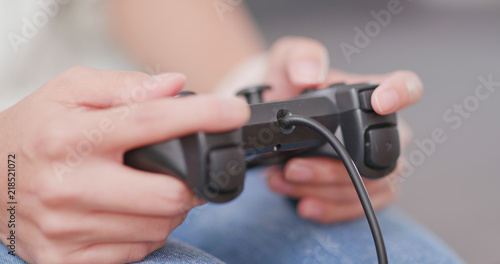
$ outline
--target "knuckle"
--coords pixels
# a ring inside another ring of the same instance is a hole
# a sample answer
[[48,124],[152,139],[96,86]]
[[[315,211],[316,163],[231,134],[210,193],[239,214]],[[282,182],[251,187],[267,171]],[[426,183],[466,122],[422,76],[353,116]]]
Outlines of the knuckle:
[[83,80],[87,79],[88,75],[92,74],[92,73],[97,70],[91,68],[79,65],[70,68],[64,71],[53,80],[59,85],[57,86],[67,86],[67,84],[75,83],[76,82],[80,82],[77,80]]
[[71,131],[73,130],[68,122],[60,119],[56,119],[42,127],[37,134],[33,137],[32,147],[34,152],[51,159],[59,158],[65,155],[66,149],[74,140],[75,134]]
[[125,86],[128,87],[133,87],[135,86],[140,87],[144,86],[144,82],[148,80],[150,77],[149,75],[141,72],[133,71],[116,71],[116,78],[113,79],[117,82],[114,86],[115,87]]
[[62,221],[52,213],[45,213],[44,215],[39,217],[38,224],[38,228],[45,238],[52,239],[56,239],[62,237],[68,233],[67,228],[63,221]]
[[56,207],[67,204],[72,203],[76,201],[81,197],[79,189],[77,188],[68,189],[62,188],[55,182],[51,181],[47,181],[41,184],[40,184],[37,191],[37,195],[42,204],[48,207]]
[[[131,118],[131,122],[137,125],[145,130],[146,132],[153,128],[153,126],[157,125],[161,122],[157,122],[159,121],[159,117],[157,109],[154,109],[154,107],[148,105],[144,105],[143,107],[138,108],[132,112],[130,116]],[[161,117],[165,117],[165,115],[170,115],[168,112]]]
[[40,184],[38,189],[37,190],[37,196],[41,203],[45,205],[51,205],[60,198],[57,189],[58,188],[54,188],[52,183],[48,182],[47,182]]
[[78,87],[85,87],[85,82],[90,79],[95,78],[95,72],[98,70],[82,66],[74,66],[68,69],[67,69],[61,73],[44,85],[38,90],[43,91],[49,91],[47,90],[55,91],[59,91],[59,93],[55,94],[51,92],[47,94],[51,99],[63,97],[68,94],[68,90],[71,90],[73,94],[78,92]]

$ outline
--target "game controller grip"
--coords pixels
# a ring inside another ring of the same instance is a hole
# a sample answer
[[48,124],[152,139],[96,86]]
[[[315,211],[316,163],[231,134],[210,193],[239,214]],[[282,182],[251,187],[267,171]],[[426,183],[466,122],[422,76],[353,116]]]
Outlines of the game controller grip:
[[227,202],[238,196],[243,189],[246,166],[243,152],[240,146],[241,138],[241,130],[214,134],[209,134],[202,132],[156,144],[134,149],[124,153],[124,163],[134,168],[146,171],[165,174],[176,177],[186,183],[198,197],[211,202]]
[[[400,152],[399,135],[397,127],[397,121],[396,114],[380,115],[376,113],[371,105],[371,96],[376,86],[371,87],[356,88],[344,93],[339,93],[337,98],[338,102],[350,102],[348,111],[340,111],[340,127],[343,140],[345,147],[350,154],[360,173],[362,175],[368,178],[379,178],[387,175],[395,169]],[[339,159],[338,155],[327,143],[319,147],[308,152],[304,155],[311,156],[325,156]]]

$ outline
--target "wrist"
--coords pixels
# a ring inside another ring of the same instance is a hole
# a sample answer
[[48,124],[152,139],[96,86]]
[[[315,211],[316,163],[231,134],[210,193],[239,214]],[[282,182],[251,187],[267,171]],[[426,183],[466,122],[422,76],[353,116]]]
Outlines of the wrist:
[[[6,136],[6,129],[10,126],[6,121],[6,115],[5,113],[7,110],[0,112],[0,122],[2,125],[0,131],[0,175],[5,175],[5,180],[0,180],[0,201],[2,204],[6,204],[7,190],[7,173],[8,169],[7,160],[8,150]],[[0,234],[2,237],[2,242],[5,243],[5,237],[8,232],[7,227],[8,223],[8,219],[9,215],[7,210],[3,210],[0,214]]]

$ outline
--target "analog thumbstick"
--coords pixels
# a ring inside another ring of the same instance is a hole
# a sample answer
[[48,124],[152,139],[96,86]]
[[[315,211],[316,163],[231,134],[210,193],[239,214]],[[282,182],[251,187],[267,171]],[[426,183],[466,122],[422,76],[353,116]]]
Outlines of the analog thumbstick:
[[268,90],[271,88],[269,85],[257,85],[255,86],[251,86],[239,91],[237,94],[238,96],[241,95],[245,96],[246,99],[249,104],[254,104],[263,103],[263,99],[262,95],[263,91]]

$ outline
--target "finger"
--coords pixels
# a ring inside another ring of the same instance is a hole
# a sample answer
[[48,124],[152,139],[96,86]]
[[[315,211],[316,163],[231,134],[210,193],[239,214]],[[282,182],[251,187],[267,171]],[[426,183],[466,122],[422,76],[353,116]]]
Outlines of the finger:
[[[324,184],[320,185],[316,184],[308,184],[300,183],[296,184],[288,182],[283,178],[283,174],[276,173],[270,176],[268,180],[270,188],[274,191],[294,198],[311,197],[315,197],[335,202],[344,202],[349,203],[359,201],[357,193],[353,185],[345,184],[338,185],[336,184]],[[376,194],[380,192],[391,191],[389,187],[388,183],[385,179],[371,180],[364,179],[365,186],[369,194]]]
[[61,90],[54,99],[54,92],[47,93],[50,97],[49,99],[65,103],[73,107],[104,108],[149,100],[177,94],[185,83],[186,76],[178,73],[168,73],[152,76],[138,72],[130,72],[107,70],[101,70],[78,66],[70,69],[61,74],[40,90],[48,92],[46,87],[57,87]]
[[187,212],[174,217],[163,217],[127,214],[92,211],[82,216],[82,210],[71,214],[65,213],[60,215],[56,214],[50,216],[50,219],[44,218],[40,221],[53,221],[53,223],[57,223],[57,227],[51,228],[49,223],[42,227],[44,232],[43,235],[53,240],[68,241],[68,239],[75,243],[83,244],[130,242],[154,242],[165,241],[170,233],[181,224],[187,215]]
[[365,83],[374,83],[378,84],[385,80],[389,74],[360,74],[350,73],[336,69],[330,69],[325,82],[319,88],[325,88],[335,83],[344,83],[348,84]]
[[280,100],[292,97],[298,94],[305,88],[318,86],[319,84],[323,83],[328,71],[329,63],[329,56],[327,50],[321,43],[311,39],[296,37],[288,37],[280,40],[271,48],[269,65],[269,69],[265,77],[265,82],[271,85],[273,89],[264,95],[267,100]]
[[[106,162],[85,161],[80,166],[77,174],[69,172],[61,177],[50,178],[40,186],[38,190],[40,199],[44,206],[50,208],[61,208],[68,207],[82,210],[101,211],[128,214],[135,214],[164,217],[174,217],[183,214],[191,209],[204,203],[194,195],[188,186],[176,178],[163,174],[150,173],[133,169],[124,165]],[[96,172],[95,168],[100,168]],[[92,162],[95,164],[87,164]]]
[[241,127],[247,122],[250,116],[249,106],[246,102],[238,98],[232,97],[227,97],[205,96],[200,95],[198,96],[190,96],[183,98],[174,98],[140,104],[136,109],[131,111],[129,116],[121,116],[116,119],[116,130],[106,143],[110,146],[121,146],[136,147],[141,146],[195,133],[201,131],[212,133],[228,131]]
[[380,114],[387,114],[395,112],[418,101],[421,97],[423,92],[423,86],[421,81],[416,74],[410,71],[398,71],[391,74],[383,81],[379,85],[375,90],[372,96],[371,102],[375,111]]
[[380,114],[389,114],[397,111],[420,100],[423,92],[423,86],[419,77],[413,71],[398,71],[386,74],[378,75],[373,74],[369,75],[365,75],[348,73],[339,70],[333,69],[329,73],[326,82],[319,88],[325,88],[334,83],[343,82],[347,84],[362,83],[375,83],[379,85],[372,95],[372,104],[376,112]]
[[165,243],[165,241],[160,242],[140,242],[118,243],[112,243],[94,244],[76,251],[69,256],[66,263],[128,263],[141,261],[152,252],[162,247]]
[[44,152],[49,156],[66,156],[68,147],[75,149],[80,145],[86,145],[86,149],[105,151],[123,151],[137,147],[155,143],[201,131],[212,133],[232,130],[241,127],[248,119],[250,114],[248,104],[241,99],[199,95],[182,98],[170,98],[140,103],[133,107],[123,106],[116,108],[88,111],[81,113],[77,117],[73,114],[65,116],[47,123],[42,131],[35,137],[32,145],[37,147],[33,152]]
[[[352,185],[352,181],[342,162],[338,160],[325,157],[308,157],[306,158],[295,158],[288,161],[284,168],[284,178],[288,183],[295,184],[324,185],[328,184],[347,185]],[[411,132],[406,130],[405,124],[403,124],[401,128],[403,132],[400,139],[402,146],[406,146],[409,142],[408,142],[411,137]],[[364,178],[365,183],[369,183],[375,180]],[[271,173],[277,170],[273,168],[268,171]]]
[[[301,199],[297,207],[297,212],[304,218],[326,224],[335,222],[348,221],[358,218],[364,215],[364,211],[361,204],[359,202],[349,203],[340,203],[328,201],[314,197],[307,197],[302,199]],[[375,210],[378,210],[390,204],[396,197],[396,193],[392,192],[383,192],[375,195],[371,196],[371,201]]]
[[287,162],[284,169],[285,177],[286,180],[293,183],[340,184],[351,184],[351,180],[342,162],[331,158],[323,157],[309,157],[307,158],[295,158]]

